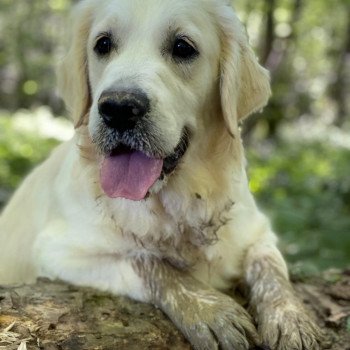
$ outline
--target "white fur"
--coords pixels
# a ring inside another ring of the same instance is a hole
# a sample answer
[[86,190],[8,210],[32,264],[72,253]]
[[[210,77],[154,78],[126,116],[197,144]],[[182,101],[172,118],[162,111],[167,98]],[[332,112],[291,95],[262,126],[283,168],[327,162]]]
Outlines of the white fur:
[[[178,263],[190,263],[194,277],[221,289],[228,288],[233,280],[243,275],[243,262],[248,248],[260,242],[266,245],[274,245],[276,240],[267,220],[259,211],[249,191],[244,166],[244,157],[238,130],[238,120],[263,107],[270,95],[268,74],[258,63],[248,43],[244,30],[227,2],[219,0],[148,0],[147,4],[142,0],[85,0],[73,12],[73,26],[70,48],[59,72],[60,86],[77,128],[75,137],[55,150],[48,160],[35,170],[24,182],[0,217],[0,284],[32,282],[39,276],[62,279],[78,285],[87,285],[146,301],[150,298],[131,266],[132,258],[142,255],[172,258]],[[99,182],[99,167],[101,159],[91,142],[98,123],[97,101],[101,92],[110,87],[118,87],[126,85],[140,86],[155,101],[157,113],[153,121],[168,152],[178,144],[184,124],[189,125],[195,130],[190,147],[175,173],[161,186],[157,186],[147,200],[139,202],[107,198],[102,192]],[[169,27],[191,34],[199,47],[200,57],[189,69],[179,67],[161,54],[160,46]],[[107,61],[98,60],[93,52],[95,34],[110,28],[119,39],[120,47]],[[225,221],[217,230],[218,242],[209,245],[201,243],[201,233],[206,237],[213,237],[213,230],[208,223],[212,217],[215,223]]]

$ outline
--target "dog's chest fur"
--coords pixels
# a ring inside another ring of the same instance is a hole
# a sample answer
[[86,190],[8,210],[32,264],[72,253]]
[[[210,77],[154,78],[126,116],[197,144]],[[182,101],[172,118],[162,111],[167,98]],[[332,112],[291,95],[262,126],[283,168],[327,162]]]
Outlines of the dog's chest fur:
[[226,200],[218,205],[213,206],[210,200],[203,198],[197,193],[175,200],[173,194],[167,197],[167,192],[130,206],[130,201],[126,204],[122,201],[112,201],[104,197],[98,199],[101,213],[110,213],[106,218],[110,230],[123,237],[123,246],[131,253],[150,254],[169,261],[174,265],[183,268],[194,266],[200,261],[204,259],[205,248],[216,245],[220,231],[231,221],[229,213],[235,204],[232,200]]

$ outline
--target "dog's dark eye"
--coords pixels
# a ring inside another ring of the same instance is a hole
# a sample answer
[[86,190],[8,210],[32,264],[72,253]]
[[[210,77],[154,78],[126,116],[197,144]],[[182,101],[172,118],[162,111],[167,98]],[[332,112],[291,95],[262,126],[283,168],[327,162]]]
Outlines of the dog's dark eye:
[[198,55],[198,51],[196,49],[183,39],[177,39],[175,42],[173,49],[172,54],[175,59],[188,60],[192,59]]
[[112,48],[112,42],[111,38],[107,36],[102,36],[97,42],[94,49],[97,54],[101,56],[104,56],[109,54]]

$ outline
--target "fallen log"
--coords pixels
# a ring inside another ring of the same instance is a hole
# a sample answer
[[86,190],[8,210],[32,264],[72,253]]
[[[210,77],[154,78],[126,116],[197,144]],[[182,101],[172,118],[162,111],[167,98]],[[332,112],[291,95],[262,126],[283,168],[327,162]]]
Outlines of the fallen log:
[[[117,297],[88,288],[80,288],[59,282],[51,282],[47,280],[39,280],[35,286],[19,286],[8,288],[0,287],[0,349],[13,350],[113,350],[124,349],[131,350],[158,349],[190,350],[191,347],[163,313],[150,305],[139,303],[123,297]],[[332,338],[332,350],[350,350],[350,271],[326,271],[322,276],[302,279],[298,278],[293,280],[295,288],[300,297],[310,311],[317,319],[319,324]]]

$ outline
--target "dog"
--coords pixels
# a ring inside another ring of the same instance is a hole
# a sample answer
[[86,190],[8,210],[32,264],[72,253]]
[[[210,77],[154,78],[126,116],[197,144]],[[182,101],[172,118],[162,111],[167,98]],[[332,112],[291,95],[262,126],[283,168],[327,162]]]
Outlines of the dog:
[[[264,346],[271,349],[319,349],[322,345],[322,334],[293,292],[285,262],[276,246],[277,240],[266,217],[260,212],[249,190],[239,126],[242,120],[266,105],[271,92],[268,72],[260,65],[249,44],[246,33],[228,0],[82,0],[73,10],[69,49],[58,70],[59,86],[76,128],[74,139],[59,146],[46,161],[29,175],[2,213],[0,221],[0,284],[33,283],[39,277],[62,280],[80,286],[88,286],[153,304],[164,312],[182,332],[195,349],[248,349],[253,346]],[[242,283],[248,292],[249,312],[223,291]]]

